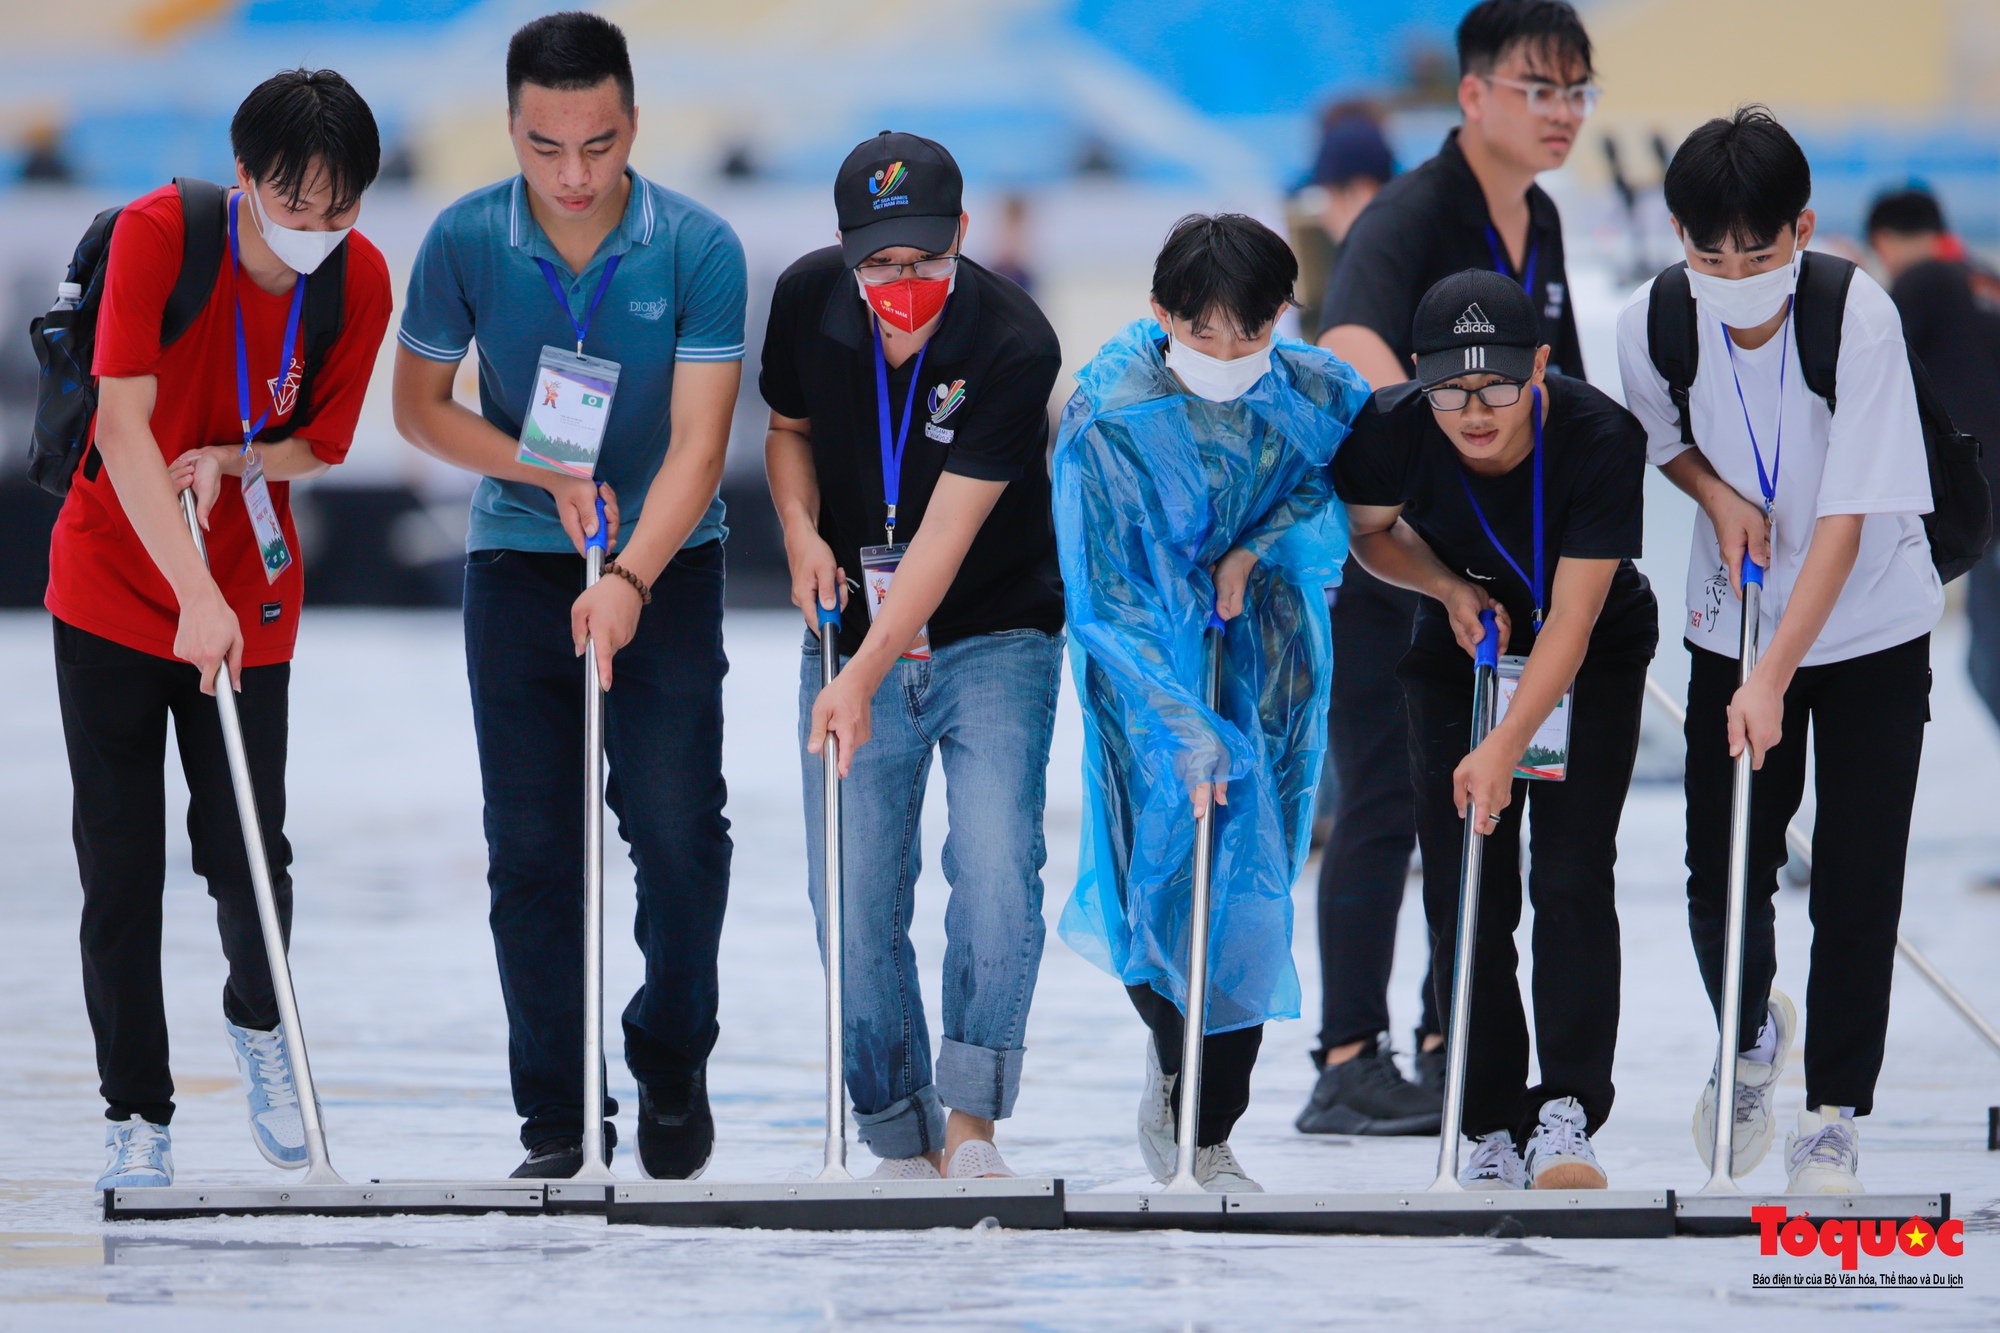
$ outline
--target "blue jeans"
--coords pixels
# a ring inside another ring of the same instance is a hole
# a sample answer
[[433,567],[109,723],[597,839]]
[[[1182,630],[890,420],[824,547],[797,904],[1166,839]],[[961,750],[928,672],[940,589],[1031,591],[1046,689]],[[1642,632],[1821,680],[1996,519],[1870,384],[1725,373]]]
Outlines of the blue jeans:
[[[1042,883],[1045,776],[1058,697],[1063,637],[1024,628],[969,638],[935,649],[931,662],[901,660],[893,667],[873,699],[872,739],[856,751],[843,786],[845,1072],[860,1137],[879,1157],[898,1159],[943,1149],[944,1106],[990,1120],[1010,1116],[1018,1090],[1026,1020],[1043,948]],[[934,746],[942,756],[950,825],[941,860],[950,889],[942,983],[943,1037],[935,1072],[909,931],[920,868],[920,817]],[[800,675],[800,722],[811,903],[822,928],[823,758],[804,753],[812,706],[822,686],[818,638],[808,635]]]
[[[581,556],[489,550],[468,557],[464,605],[467,661],[484,794],[491,924],[509,1023],[512,1088],[525,1148],[580,1133],[582,1124],[584,664],[573,652],[569,610],[586,577]],[[638,1082],[657,1089],[683,1086],[702,1068],[717,1037],[717,952],[727,893],[731,854],[721,762],[723,549],[719,541],[681,551],[658,579],[632,642],[619,652],[605,708],[608,802],[634,861],[637,885],[636,938],[645,959],[645,981],[622,1015],[628,1065]]]

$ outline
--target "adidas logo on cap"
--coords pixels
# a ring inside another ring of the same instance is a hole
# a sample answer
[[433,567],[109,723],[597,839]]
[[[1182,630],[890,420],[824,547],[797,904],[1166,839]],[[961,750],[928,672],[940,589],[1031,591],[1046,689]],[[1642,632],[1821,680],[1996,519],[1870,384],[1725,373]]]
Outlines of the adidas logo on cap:
[[1467,307],[1458,318],[1452,329],[1453,335],[1474,334],[1498,334],[1497,327],[1486,314],[1478,303],[1474,302]]

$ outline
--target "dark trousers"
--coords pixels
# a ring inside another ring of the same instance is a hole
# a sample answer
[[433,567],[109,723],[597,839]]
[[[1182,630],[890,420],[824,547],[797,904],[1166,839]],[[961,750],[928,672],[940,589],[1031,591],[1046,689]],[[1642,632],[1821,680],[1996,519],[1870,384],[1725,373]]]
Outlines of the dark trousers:
[[[1817,773],[1809,915],[1813,926],[1804,1057],[1807,1106],[1853,1106],[1857,1115],[1869,1113],[1883,1054],[1911,815],[1929,706],[1928,634],[1894,647],[1838,663],[1798,668],[1786,693],[1782,738],[1753,775],[1739,1050],[1753,1045],[1764,1020],[1775,967],[1774,903],[1778,870],[1787,859],[1785,830],[1802,801],[1809,718]],[[1738,687],[1738,661],[1689,644],[1692,661],[1686,730],[1687,854],[1690,931],[1705,987],[1719,1014],[1726,932],[1730,812],[1734,764],[1727,751],[1726,707]]]
[[[1209,1147],[1227,1141],[1234,1125],[1249,1106],[1251,1076],[1262,1041],[1262,1024],[1223,1033],[1204,1035],[1196,1146]],[[1185,1032],[1182,1011],[1149,986],[1127,986],[1128,996],[1152,1034],[1162,1072],[1177,1077],[1181,1070]],[[1178,1130],[1180,1105],[1177,1088],[1173,1103],[1175,1124]]]
[[[1505,1129],[1524,1142],[1546,1100],[1576,1097],[1594,1133],[1607,1117],[1614,1098],[1612,1071],[1620,1005],[1620,935],[1615,903],[1616,836],[1638,746],[1646,663],[1595,664],[1587,659],[1575,682],[1568,773],[1564,782],[1515,781],[1512,802],[1485,840],[1472,992],[1463,1132],[1471,1137]],[[1423,852],[1425,908],[1432,938],[1436,1004],[1449,1023],[1464,825],[1453,801],[1453,772],[1468,752],[1473,678],[1471,659],[1416,659],[1402,666],[1412,722],[1411,765],[1418,790],[1417,823]],[[1528,1088],[1529,1039],[1518,983],[1514,934],[1522,912],[1521,829],[1531,812],[1533,824],[1528,892],[1533,905],[1535,1048],[1543,1082]]]
[[[481,550],[468,557],[464,609],[467,658],[484,793],[492,929],[509,1023],[512,1086],[525,1148],[581,1132],[583,1070],[584,662],[573,653],[569,611],[586,578],[581,556]],[[680,553],[660,576],[631,643],[618,653],[605,708],[607,799],[637,870],[635,935],[645,959],[645,982],[623,1014],[627,1064],[637,1080],[654,1088],[684,1085],[703,1065],[717,1037],[717,953],[731,858],[721,760],[723,550],[716,541]]]
[[[221,1003],[227,1021],[252,1030],[274,1030],[279,1021],[215,699],[202,693],[197,667],[135,650],[56,620],[54,637],[58,692],[73,785],[73,834],[84,898],[80,934],[85,996],[108,1119],[123,1120],[134,1114],[164,1126],[175,1112],[161,980],[162,902],[165,872],[165,744],[170,715],[191,800],[186,818],[194,871],[207,882],[229,971]],[[289,663],[244,668],[237,702],[277,906],[287,941],[291,914],[290,848],[284,833]]]
[[2000,545],[1989,549],[1966,576],[1966,608],[1970,637],[1968,657],[1968,672],[1976,692],[1996,721],[2000,721]]
[[[1418,595],[1377,580],[1350,558],[1331,610],[1333,669],[1329,723],[1329,759],[1337,786],[1334,822],[1321,859],[1317,911],[1322,995],[1319,1051],[1373,1038],[1389,1028],[1387,993],[1392,968],[1396,928],[1416,838],[1414,799],[1409,783],[1408,714],[1395,667],[1409,647]],[[1422,987],[1424,1033],[1442,1031],[1428,974]]]

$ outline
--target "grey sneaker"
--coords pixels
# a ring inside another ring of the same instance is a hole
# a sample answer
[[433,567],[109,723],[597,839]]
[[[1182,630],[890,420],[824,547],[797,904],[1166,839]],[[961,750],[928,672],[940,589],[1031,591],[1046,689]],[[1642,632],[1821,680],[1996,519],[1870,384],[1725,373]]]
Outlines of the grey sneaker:
[[[1732,1130],[1731,1177],[1742,1177],[1763,1161],[1776,1135],[1771,1109],[1771,1096],[1785,1068],[1797,1028],[1796,1010],[1787,996],[1773,988],[1768,999],[1769,1021],[1775,1026],[1776,1048],[1770,1064],[1737,1056],[1735,1120]],[[1695,1107],[1692,1129],[1702,1163],[1712,1169],[1718,1077],[1713,1071]]]
[[1492,1190],[1520,1190],[1526,1188],[1527,1174],[1523,1160],[1514,1143],[1511,1132],[1503,1130],[1483,1135],[1476,1141],[1473,1153],[1461,1170],[1459,1183],[1467,1189]]
[[1859,1154],[1858,1131],[1853,1118],[1841,1116],[1835,1107],[1820,1107],[1817,1111],[1809,1109],[1799,1112],[1798,1131],[1787,1138],[1788,1194],[1858,1194],[1866,1192],[1857,1177]]
[[1248,1176],[1235,1158],[1229,1144],[1225,1142],[1198,1149],[1195,1166],[1196,1179],[1206,1191],[1217,1193],[1264,1193],[1262,1186]]

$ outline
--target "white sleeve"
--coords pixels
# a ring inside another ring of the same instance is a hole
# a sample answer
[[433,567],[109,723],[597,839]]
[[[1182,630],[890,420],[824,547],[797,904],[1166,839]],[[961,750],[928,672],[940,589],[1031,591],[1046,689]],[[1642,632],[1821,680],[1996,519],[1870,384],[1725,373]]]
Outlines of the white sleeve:
[[1651,361],[1648,336],[1648,315],[1652,283],[1648,281],[1630,298],[1618,317],[1617,338],[1619,368],[1628,410],[1638,418],[1647,434],[1647,462],[1660,467],[1691,447],[1681,440],[1679,417],[1669,393],[1667,384]]
[[1837,371],[1837,398],[1818,495],[1817,516],[1852,514],[1924,514],[1933,508],[1927,461],[1899,312],[1885,291],[1865,272],[1856,272],[1849,291]]

